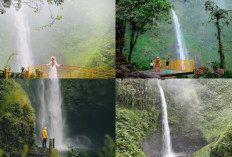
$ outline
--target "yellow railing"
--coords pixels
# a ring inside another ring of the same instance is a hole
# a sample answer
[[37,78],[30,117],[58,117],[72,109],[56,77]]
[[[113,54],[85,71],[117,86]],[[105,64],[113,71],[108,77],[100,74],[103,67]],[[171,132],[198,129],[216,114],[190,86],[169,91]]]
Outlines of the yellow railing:
[[[57,67],[57,72],[58,78],[86,78],[90,79],[97,78],[115,78],[115,70],[111,70],[96,68],[88,67],[72,66],[65,65]],[[49,78],[49,76],[50,66],[49,66],[43,64],[39,65],[29,66],[27,70],[26,78]]]
[[[195,65],[194,60],[171,60],[169,61],[169,65],[168,69],[171,70],[177,71],[188,72],[193,72],[194,70]],[[161,69],[167,69],[166,64],[166,60],[160,60],[161,65]],[[155,66],[155,59],[153,62]]]

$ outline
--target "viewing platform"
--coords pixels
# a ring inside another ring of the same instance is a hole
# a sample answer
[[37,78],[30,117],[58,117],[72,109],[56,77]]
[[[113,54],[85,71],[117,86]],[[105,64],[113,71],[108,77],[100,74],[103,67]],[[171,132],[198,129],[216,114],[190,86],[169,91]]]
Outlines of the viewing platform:
[[[100,79],[98,78],[104,79],[111,78],[115,78],[115,70],[102,69],[100,68],[87,67],[75,66],[64,65],[60,66],[57,66],[57,78],[72,79],[72,78],[87,79]],[[25,72],[17,72],[19,73],[13,72],[9,72],[8,68],[4,70],[4,78],[19,78],[24,77],[28,79],[44,79],[49,78],[49,76],[50,66],[48,66],[44,64],[39,64],[41,65],[37,65],[29,66]],[[21,76],[21,75],[25,75],[26,76]]]
[[166,60],[160,60],[160,73],[156,72],[155,71],[155,60],[153,60],[154,69],[152,69],[152,72],[149,71],[148,73],[155,73],[159,75],[163,78],[176,77],[178,75],[186,75],[187,78],[187,75],[194,74],[195,65],[195,61],[193,60],[171,60],[169,61],[169,65],[167,68],[166,64]]

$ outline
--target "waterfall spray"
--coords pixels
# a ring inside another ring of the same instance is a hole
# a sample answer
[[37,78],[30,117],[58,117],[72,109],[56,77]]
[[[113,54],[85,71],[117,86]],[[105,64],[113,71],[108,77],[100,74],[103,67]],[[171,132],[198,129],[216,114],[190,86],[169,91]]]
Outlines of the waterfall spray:
[[187,51],[185,44],[184,39],[182,35],[180,24],[177,16],[174,10],[172,9],[171,9],[173,21],[174,21],[175,29],[176,36],[178,43],[178,51],[177,51],[181,60],[184,60],[188,58]]
[[173,157],[173,154],[171,141],[170,130],[168,120],[167,106],[164,93],[162,88],[159,83],[159,79],[158,81],[158,85],[160,92],[161,101],[162,109],[162,119],[163,135],[163,139],[162,137],[163,143],[163,148],[162,152],[164,157]]
[[26,69],[29,65],[33,65],[33,59],[31,54],[32,52],[30,46],[30,30],[28,22],[26,17],[25,17],[23,8],[16,12],[14,12],[15,23],[16,31],[16,44],[18,55],[16,58],[16,69],[13,69],[19,71],[21,67],[25,67]]
[[40,80],[40,102],[41,104],[40,109],[40,113],[39,117],[40,121],[40,125],[41,129],[46,126],[48,129],[48,134],[49,138],[55,138],[55,145],[57,149],[61,150],[66,149],[66,145],[64,143],[63,123],[62,108],[61,110],[62,100],[60,86],[59,80],[57,79],[52,79],[48,80]]

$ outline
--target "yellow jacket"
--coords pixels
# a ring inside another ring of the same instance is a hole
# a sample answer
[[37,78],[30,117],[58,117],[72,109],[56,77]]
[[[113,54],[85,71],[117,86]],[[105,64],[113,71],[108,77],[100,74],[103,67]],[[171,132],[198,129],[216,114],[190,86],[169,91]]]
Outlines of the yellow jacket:
[[155,67],[161,67],[161,63],[159,62],[155,62]]
[[42,132],[42,137],[43,139],[47,139],[47,128],[45,126]]

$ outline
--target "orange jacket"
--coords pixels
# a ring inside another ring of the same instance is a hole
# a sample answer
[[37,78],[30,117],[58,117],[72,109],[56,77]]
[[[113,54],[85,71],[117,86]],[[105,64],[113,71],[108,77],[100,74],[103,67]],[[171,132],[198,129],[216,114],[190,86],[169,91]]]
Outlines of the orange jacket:
[[47,128],[45,126],[42,132],[42,137],[43,139],[47,139],[47,129],[46,131]]

